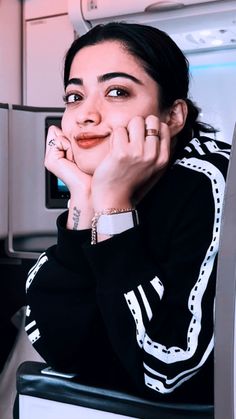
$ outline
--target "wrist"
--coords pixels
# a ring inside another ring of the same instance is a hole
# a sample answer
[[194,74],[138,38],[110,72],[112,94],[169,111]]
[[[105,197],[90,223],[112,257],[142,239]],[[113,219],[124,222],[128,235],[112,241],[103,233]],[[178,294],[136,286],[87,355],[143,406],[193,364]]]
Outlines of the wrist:
[[118,188],[108,189],[101,189],[101,187],[96,187],[98,188],[92,188],[92,199],[93,207],[95,212],[100,212],[104,210],[105,209],[113,208],[117,209],[122,208],[130,208],[132,207],[132,203],[131,198],[127,193],[123,191],[119,191]]
[[133,206],[130,200],[124,199],[125,200],[118,199],[120,200],[114,199],[109,199],[105,198],[96,202],[92,201],[94,202],[93,209],[94,207],[94,212],[97,213],[101,212],[106,211],[106,209],[115,209],[119,210],[120,209],[125,209],[132,210],[133,208]]
[[92,221],[92,219],[94,215],[94,211],[89,201],[87,200],[85,201],[71,197],[69,201],[68,202],[68,206],[69,212],[67,222],[67,228],[69,229],[76,230],[91,229]]
[[105,209],[100,212],[96,212],[92,220],[92,231],[91,244],[96,244],[98,238],[104,236],[108,238],[114,235],[119,234],[129,229],[134,227],[139,224],[138,215],[137,210],[131,207],[118,209],[114,208],[109,208]]

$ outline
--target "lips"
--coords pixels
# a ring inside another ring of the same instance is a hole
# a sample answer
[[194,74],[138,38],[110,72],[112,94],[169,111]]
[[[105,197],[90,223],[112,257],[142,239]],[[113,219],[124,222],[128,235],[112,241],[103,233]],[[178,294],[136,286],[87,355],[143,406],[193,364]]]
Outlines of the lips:
[[94,147],[100,144],[105,140],[108,138],[109,134],[101,134],[82,132],[84,133],[80,133],[75,139],[79,147],[82,148],[86,149]]

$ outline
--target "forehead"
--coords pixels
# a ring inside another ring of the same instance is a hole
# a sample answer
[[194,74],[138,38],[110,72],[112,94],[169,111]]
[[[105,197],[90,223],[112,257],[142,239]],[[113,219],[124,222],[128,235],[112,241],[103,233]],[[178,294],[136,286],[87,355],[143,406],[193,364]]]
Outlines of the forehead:
[[137,57],[133,56],[121,42],[117,41],[105,41],[95,45],[87,46],[78,51],[73,60],[70,71],[70,77],[74,75],[79,72],[83,72],[84,73],[89,72],[89,73],[93,72],[97,74],[102,74],[107,72],[116,70],[134,72],[145,75],[146,73],[143,66],[141,62]]

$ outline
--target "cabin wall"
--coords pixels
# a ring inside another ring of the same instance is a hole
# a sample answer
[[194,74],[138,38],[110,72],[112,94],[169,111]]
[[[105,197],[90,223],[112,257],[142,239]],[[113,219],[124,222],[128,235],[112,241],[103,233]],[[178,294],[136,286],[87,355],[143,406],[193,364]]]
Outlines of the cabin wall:
[[74,38],[74,30],[68,16],[67,7],[67,0],[57,0],[57,2],[52,2],[45,0],[25,0],[23,7],[23,104],[31,106],[52,107],[59,107],[63,106],[62,95],[63,97],[63,65],[65,53],[72,42]]
[[19,0],[1,0],[0,3],[0,103],[21,103],[22,72],[21,67],[21,16],[22,2]]

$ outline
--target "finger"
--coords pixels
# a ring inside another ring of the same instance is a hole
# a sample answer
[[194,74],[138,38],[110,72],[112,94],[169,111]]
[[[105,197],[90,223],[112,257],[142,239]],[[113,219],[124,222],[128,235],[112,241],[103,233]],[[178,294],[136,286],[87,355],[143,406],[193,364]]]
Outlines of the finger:
[[54,125],[51,125],[48,130],[47,135],[46,143],[48,144],[50,140],[51,140],[57,137],[58,136],[63,136],[63,134],[62,130],[58,127]]
[[111,152],[115,152],[114,153],[117,157],[121,157],[125,155],[127,152],[127,147],[129,140],[127,129],[124,127],[118,127],[114,128],[111,138],[110,144],[111,146]]
[[75,162],[73,153],[71,147],[69,147],[66,152],[66,158],[70,161],[74,163]]
[[155,138],[159,140],[160,138],[160,134],[158,129],[154,128],[146,128],[145,133],[145,137],[157,137]]
[[147,156],[151,157],[158,158],[157,157],[159,153],[160,143],[159,145],[160,139],[160,122],[158,117],[154,115],[149,115],[145,120],[145,151]]
[[[46,146],[53,147],[57,146],[56,145],[56,139],[59,137],[63,137],[65,138],[61,129],[58,127],[54,125],[51,125],[48,130],[46,142]],[[58,147],[58,144],[57,145]]]
[[52,138],[49,137],[47,140],[46,153],[46,158],[54,159],[65,158],[66,158],[68,154],[70,162],[71,161],[73,161],[73,155],[71,149],[71,145],[68,139],[62,135]]
[[143,117],[139,116],[134,116],[130,121],[127,128],[128,133],[130,142],[133,147],[132,149],[135,154],[143,154],[145,137],[145,121]]
[[154,115],[150,115],[146,117],[145,122],[145,135],[146,139],[153,139],[154,136],[156,138],[154,139],[159,139],[160,134],[159,131],[160,122],[158,117]]
[[171,138],[169,128],[167,124],[161,121],[159,130],[160,134],[159,147],[159,151],[157,161],[156,163],[159,168],[165,167],[168,163],[170,159],[170,158]]

